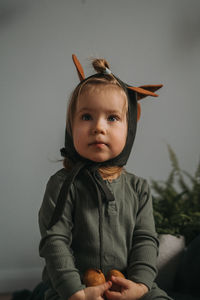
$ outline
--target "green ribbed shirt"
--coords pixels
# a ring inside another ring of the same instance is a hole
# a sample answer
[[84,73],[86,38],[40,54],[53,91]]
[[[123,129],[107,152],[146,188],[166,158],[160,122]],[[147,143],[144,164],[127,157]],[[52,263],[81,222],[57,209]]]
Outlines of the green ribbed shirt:
[[[99,210],[94,187],[88,179],[80,174],[76,179],[71,188],[70,193],[67,198],[63,214],[60,219],[51,229],[47,229],[57,201],[60,190],[64,181],[68,175],[66,169],[61,169],[49,179],[42,204],[39,213],[39,224],[41,235],[41,240],[39,250],[40,256],[45,258],[45,266],[43,274],[43,280],[49,282],[49,289],[46,294],[46,299],[63,299],[67,300],[71,295],[85,287],[82,283],[82,278],[85,271],[90,268],[99,268],[100,261],[99,214]],[[152,286],[157,273],[156,268],[156,263],[158,243],[153,216],[151,195],[149,186],[146,180],[124,171],[119,177],[111,182],[105,181],[108,187],[114,195],[115,200],[108,202],[102,201],[103,216],[102,220],[103,240],[103,253],[102,270],[105,274],[112,269],[117,269],[124,273],[127,278],[136,282],[145,284],[150,290]]]

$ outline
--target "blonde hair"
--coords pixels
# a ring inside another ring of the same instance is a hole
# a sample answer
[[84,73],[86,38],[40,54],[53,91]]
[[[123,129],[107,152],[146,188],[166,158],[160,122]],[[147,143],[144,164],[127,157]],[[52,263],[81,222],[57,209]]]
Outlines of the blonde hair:
[[[88,88],[89,89],[94,86],[101,86],[99,85],[107,86],[111,86],[115,88],[119,88],[122,92],[123,91],[127,99],[126,93],[124,89],[117,79],[111,74],[113,73],[109,74],[105,73],[106,69],[109,69],[109,65],[107,61],[104,59],[94,59],[92,62],[93,67],[97,73],[102,74],[103,74],[103,76],[95,77],[92,76],[82,82],[75,88],[70,97],[67,112],[66,125],[66,129],[69,135],[72,137],[72,135],[73,119],[76,111],[76,107],[78,99],[81,94],[81,93],[86,92]],[[101,167],[99,170],[102,176],[106,179],[111,177],[117,174],[117,178],[121,173],[123,168],[121,167],[115,166],[113,167]],[[63,164],[65,168],[70,169],[73,167],[71,162],[70,162],[68,158],[64,158]],[[128,106],[127,101],[126,102],[126,111]]]

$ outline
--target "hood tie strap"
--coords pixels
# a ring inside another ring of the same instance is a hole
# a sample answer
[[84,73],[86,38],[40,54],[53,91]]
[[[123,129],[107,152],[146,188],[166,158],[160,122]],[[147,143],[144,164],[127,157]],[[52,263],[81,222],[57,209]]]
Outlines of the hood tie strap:
[[74,181],[76,177],[80,171],[85,165],[85,163],[83,162],[78,162],[74,167],[70,173],[71,176],[67,176],[67,177],[63,183],[59,194],[55,209],[54,210],[51,220],[48,226],[48,230],[49,229],[56,224],[63,213],[65,205],[66,200],[68,195],[70,191],[71,186]]

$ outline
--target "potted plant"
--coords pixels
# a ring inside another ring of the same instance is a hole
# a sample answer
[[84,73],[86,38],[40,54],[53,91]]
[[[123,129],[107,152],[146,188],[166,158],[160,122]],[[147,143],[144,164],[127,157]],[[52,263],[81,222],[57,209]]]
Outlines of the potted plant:
[[157,265],[159,271],[157,281],[160,286],[165,289],[168,290],[172,289],[173,283],[184,249],[196,236],[200,234],[200,161],[194,175],[193,176],[180,168],[178,160],[172,148],[168,145],[168,149],[170,160],[172,165],[172,169],[166,181],[161,181],[151,180],[153,199],[154,216],[156,228],[158,234],[160,244],[159,249],[159,253]]
[[177,236],[183,235],[186,241],[186,245],[198,235],[200,234],[200,161],[195,173],[193,176],[180,168],[178,160],[172,148],[168,145],[168,149],[170,160],[172,165],[172,169],[166,181],[159,181],[151,180],[153,199],[154,216],[156,227],[158,234],[171,234]]

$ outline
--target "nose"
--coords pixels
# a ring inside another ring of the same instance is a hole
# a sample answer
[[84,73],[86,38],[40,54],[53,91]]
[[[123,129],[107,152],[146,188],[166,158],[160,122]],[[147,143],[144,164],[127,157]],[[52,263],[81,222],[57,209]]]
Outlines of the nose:
[[97,120],[94,124],[93,128],[92,129],[92,133],[95,134],[105,134],[106,132],[106,127],[103,121],[104,120]]

